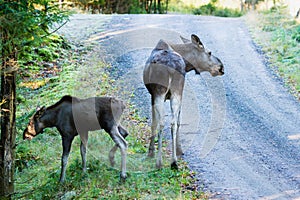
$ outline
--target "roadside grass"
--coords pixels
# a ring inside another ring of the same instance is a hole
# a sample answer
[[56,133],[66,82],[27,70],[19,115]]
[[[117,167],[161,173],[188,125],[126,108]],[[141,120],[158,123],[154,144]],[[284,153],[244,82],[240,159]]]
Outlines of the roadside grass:
[[[60,135],[56,129],[46,129],[44,133],[36,137],[31,141],[22,141],[22,133],[37,105],[44,106],[52,105],[64,95],[69,94],[80,97],[95,96],[116,96],[120,98],[130,95],[130,91],[124,91],[120,94],[116,81],[108,73],[106,69],[110,66],[97,60],[97,46],[92,44],[82,50],[76,50],[68,49],[63,55],[63,63],[59,72],[49,77],[43,75],[44,68],[23,78],[20,74],[18,85],[17,128],[17,138],[15,184],[15,193],[12,199],[135,199],[204,199],[208,197],[196,188],[194,174],[184,161],[180,161],[178,171],[171,170],[169,164],[170,157],[167,148],[167,142],[164,140],[164,167],[160,170],[155,170],[155,159],[147,158],[147,148],[150,129],[145,119],[139,118],[138,111],[132,103],[126,99],[127,108],[123,116],[122,124],[127,128],[130,134],[126,139],[129,144],[127,162],[128,178],[124,184],[119,182],[120,164],[121,159],[120,152],[117,151],[115,168],[110,167],[108,156],[109,150],[114,145],[108,134],[103,131],[94,131],[89,134],[89,139],[87,157],[87,173],[81,173],[80,141],[79,137],[74,138],[67,169],[66,180],[64,184],[58,184],[59,179],[62,148]],[[36,86],[36,82],[46,82]]]
[[290,89],[293,94],[300,100],[300,24],[293,18],[289,15],[285,7],[277,7],[267,11],[256,13],[251,13],[246,16],[246,20],[250,27],[253,36],[256,43],[261,46],[262,50],[267,56],[270,64],[284,80],[287,85]]

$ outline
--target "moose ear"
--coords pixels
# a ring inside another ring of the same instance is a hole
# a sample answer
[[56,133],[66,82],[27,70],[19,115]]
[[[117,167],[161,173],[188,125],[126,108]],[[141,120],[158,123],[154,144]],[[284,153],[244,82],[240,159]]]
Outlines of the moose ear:
[[198,44],[204,47],[204,46],[197,35],[193,34],[191,36],[192,43],[197,44]]
[[36,112],[39,116],[45,112],[46,108],[45,106],[41,107],[37,107],[36,109]]
[[180,37],[184,44],[185,44],[190,42],[191,41],[185,38],[180,35]]
[[40,111],[45,109],[45,106],[39,106],[39,105],[36,107],[36,111]]

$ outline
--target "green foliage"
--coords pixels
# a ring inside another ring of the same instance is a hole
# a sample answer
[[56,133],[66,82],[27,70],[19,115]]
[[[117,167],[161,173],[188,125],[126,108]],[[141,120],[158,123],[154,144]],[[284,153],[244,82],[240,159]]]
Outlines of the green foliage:
[[226,8],[217,8],[215,12],[214,11],[213,15],[221,17],[241,17],[242,15],[242,13],[240,11],[232,9]]
[[212,15],[222,17],[238,17],[242,16],[242,13],[240,11],[227,8],[221,8],[217,7],[216,2],[217,4],[217,0],[211,0],[210,3],[207,4],[193,10],[193,14],[198,15]]
[[[19,67],[20,65],[19,76],[30,78],[27,81],[31,81],[31,79],[42,78],[45,76],[50,77],[58,73],[62,68],[57,64],[63,62],[63,57],[67,52],[70,47],[62,37],[55,34],[53,34],[43,38],[42,44],[28,46],[24,47],[23,51],[19,53],[18,57]],[[44,74],[40,74],[41,70],[44,70]],[[45,72],[45,67],[47,69]]]
[[201,6],[193,11],[194,14],[197,15],[213,15],[217,8],[213,3],[208,3],[208,4]]
[[167,8],[168,2],[171,0],[72,0],[67,4],[72,5],[69,7],[73,8],[76,7],[84,12],[88,12],[93,14],[98,13],[104,13],[108,14],[117,13],[121,14],[128,13],[134,14],[155,13],[161,14],[167,12]]
[[[69,13],[59,10],[58,7],[49,0],[40,0],[36,1],[32,0],[29,1],[21,0],[18,1],[0,1],[0,43],[1,61],[6,62],[10,56],[14,56],[17,60],[17,54],[29,49],[34,45],[37,46],[43,42],[45,37],[50,34],[49,30],[54,24],[63,22],[67,17]],[[28,60],[30,57],[28,54]]]
[[128,13],[133,14],[146,14],[147,12],[145,8],[145,6],[144,8],[140,2],[140,0],[132,0],[132,2],[129,9]]
[[189,14],[193,14],[193,10],[196,8],[192,5],[187,5],[181,0],[171,0],[169,5],[168,12],[173,13]]

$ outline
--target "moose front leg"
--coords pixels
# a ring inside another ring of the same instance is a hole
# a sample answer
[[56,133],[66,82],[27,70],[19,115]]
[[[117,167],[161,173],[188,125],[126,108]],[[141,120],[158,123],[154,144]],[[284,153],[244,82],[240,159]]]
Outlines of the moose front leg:
[[61,161],[61,171],[60,178],[59,182],[62,183],[63,183],[65,179],[66,169],[67,164],[72,142],[74,138],[73,136],[71,137],[62,137],[62,141],[63,151]]

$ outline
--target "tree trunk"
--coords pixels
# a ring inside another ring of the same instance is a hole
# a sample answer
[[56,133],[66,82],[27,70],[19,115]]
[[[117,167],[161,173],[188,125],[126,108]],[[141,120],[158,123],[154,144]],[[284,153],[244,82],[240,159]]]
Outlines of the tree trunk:
[[[1,75],[1,81],[0,100],[1,104],[0,109],[1,124],[0,157],[0,199],[5,198],[9,198],[14,191],[14,169],[15,149],[16,128],[15,130],[16,109],[16,55],[13,54],[7,58],[5,54],[5,48],[3,45],[1,54],[2,64],[0,73]],[[6,38],[7,34],[5,31],[1,30],[0,29],[2,40]]]
[[14,192],[14,174],[15,140],[16,136],[15,123],[15,112],[16,108],[15,104],[16,96],[16,82],[15,78],[16,76],[16,72],[13,72],[1,75],[1,100],[6,101],[1,106],[1,131],[0,154],[0,196],[8,196]]

